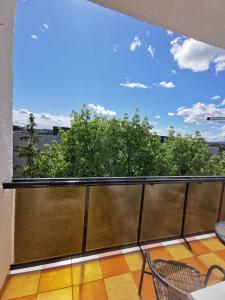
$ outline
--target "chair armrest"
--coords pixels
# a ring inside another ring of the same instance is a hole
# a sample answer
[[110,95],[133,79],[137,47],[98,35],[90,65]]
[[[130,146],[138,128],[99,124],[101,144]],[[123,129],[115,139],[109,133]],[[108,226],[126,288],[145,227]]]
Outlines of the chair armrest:
[[210,277],[212,273],[214,270],[219,270],[222,274],[223,272],[224,277],[223,278],[223,282],[225,279],[225,268],[224,270],[221,266],[217,265],[213,265],[208,269],[205,279],[205,285],[207,285]]

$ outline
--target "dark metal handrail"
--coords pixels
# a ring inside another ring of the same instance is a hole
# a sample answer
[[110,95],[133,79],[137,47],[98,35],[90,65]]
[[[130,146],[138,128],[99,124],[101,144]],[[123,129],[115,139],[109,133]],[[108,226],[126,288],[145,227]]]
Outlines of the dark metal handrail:
[[225,182],[225,176],[144,176],[140,177],[94,177],[72,178],[18,178],[14,179],[10,182],[3,182],[2,184],[4,189],[30,188],[47,187],[58,187],[73,186],[82,185],[86,186],[107,185],[120,185],[141,184],[174,183],[207,182]]

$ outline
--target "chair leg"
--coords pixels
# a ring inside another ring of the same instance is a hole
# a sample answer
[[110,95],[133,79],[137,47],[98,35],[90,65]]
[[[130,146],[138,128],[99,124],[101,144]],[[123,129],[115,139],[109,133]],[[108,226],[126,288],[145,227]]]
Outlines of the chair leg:
[[146,255],[143,256],[143,261],[142,265],[141,274],[139,286],[138,294],[141,295],[142,288],[144,276],[146,261]]

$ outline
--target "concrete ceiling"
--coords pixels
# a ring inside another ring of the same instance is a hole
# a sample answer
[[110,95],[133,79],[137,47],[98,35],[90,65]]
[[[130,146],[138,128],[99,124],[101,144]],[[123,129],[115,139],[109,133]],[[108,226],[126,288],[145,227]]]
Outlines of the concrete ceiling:
[[188,36],[200,41],[225,49],[225,0],[89,0],[103,6],[120,12],[152,24],[158,25],[174,32]]

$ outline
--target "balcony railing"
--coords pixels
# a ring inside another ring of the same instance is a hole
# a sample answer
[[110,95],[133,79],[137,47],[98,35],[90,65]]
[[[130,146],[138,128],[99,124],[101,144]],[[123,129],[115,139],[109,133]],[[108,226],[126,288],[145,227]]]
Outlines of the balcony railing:
[[81,255],[120,248],[193,235],[214,231],[215,223],[221,219],[225,220],[225,198],[224,191],[225,177],[125,177],[121,178],[83,178],[51,179],[19,179],[3,184],[5,189],[11,188],[16,189],[15,212],[15,257],[14,268],[21,264],[46,260],[60,257]]

